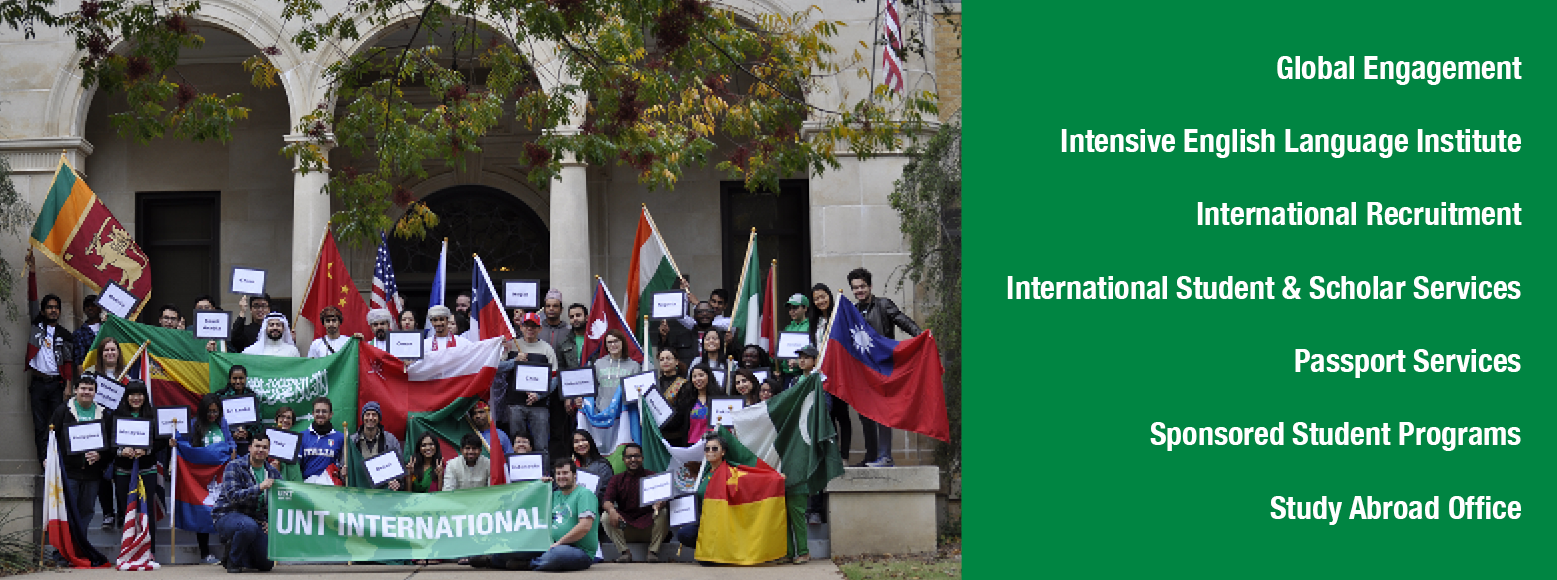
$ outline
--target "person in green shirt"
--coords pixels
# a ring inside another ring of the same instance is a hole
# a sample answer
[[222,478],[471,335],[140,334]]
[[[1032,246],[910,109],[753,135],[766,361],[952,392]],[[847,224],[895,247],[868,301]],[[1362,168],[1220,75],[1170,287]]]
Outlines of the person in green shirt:
[[[297,460],[290,463],[284,463],[272,455],[268,460],[272,467],[276,468],[280,473],[283,481],[301,482],[303,479],[301,475],[301,464]],[[274,429],[289,432],[298,432],[296,425],[296,411],[289,406],[283,406],[277,410],[274,419]]]
[[[811,323],[808,317],[809,300],[802,294],[796,292],[786,302],[790,319],[782,332],[801,332],[810,335]],[[802,374],[793,361],[784,360],[779,363],[781,372],[786,375],[795,376]]]
[[554,488],[551,501],[552,508],[550,533],[553,543],[547,551],[538,554],[534,552],[518,552],[494,555],[489,560],[474,557],[471,564],[514,570],[547,571],[559,572],[583,570],[589,568],[598,549],[598,524],[599,505],[596,495],[590,490],[577,485],[576,471],[571,458],[563,457],[552,462]]

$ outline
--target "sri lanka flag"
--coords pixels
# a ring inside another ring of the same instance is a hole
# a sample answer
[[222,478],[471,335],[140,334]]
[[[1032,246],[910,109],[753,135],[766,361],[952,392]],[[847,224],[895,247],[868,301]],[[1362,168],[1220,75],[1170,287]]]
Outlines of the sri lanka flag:
[[517,336],[510,318],[506,316],[501,297],[496,290],[478,254],[474,259],[470,329],[467,335],[471,340],[480,340],[499,337],[511,340]]
[[97,293],[113,281],[140,300],[131,316],[136,317],[145,306],[151,293],[151,276],[148,256],[139,248],[134,239],[67,162],[62,152],[55,176],[30,235],[30,245]]
[[826,390],[846,401],[862,415],[892,428],[916,432],[944,441],[949,440],[949,427],[938,348],[930,332],[902,341],[884,338],[865,322],[858,309],[840,293],[835,300],[834,317],[821,364]]
[[190,444],[187,434],[180,434],[175,452],[174,485],[173,499],[176,528],[201,533],[215,533],[212,511],[217,498],[225,466],[233,452],[234,446],[224,420],[223,425],[224,441],[205,447],[195,447]]
[[752,565],[785,557],[787,531],[784,476],[759,460],[756,465],[742,466],[723,461],[714,471],[706,486],[694,558],[698,560],[731,564]]
[[[209,354],[205,349],[205,341],[194,339],[192,333],[183,330],[169,329],[137,323],[107,313],[107,318],[97,335],[92,347],[82,362],[82,368],[95,367],[97,354],[102,341],[111,337],[119,342],[122,356],[128,361],[127,375],[145,381],[151,394],[150,400],[161,406],[184,405],[192,408],[197,406],[200,397],[210,391]],[[153,342],[156,346],[144,355],[140,352]],[[144,357],[146,362],[136,362]],[[149,361],[150,369],[144,368]]]

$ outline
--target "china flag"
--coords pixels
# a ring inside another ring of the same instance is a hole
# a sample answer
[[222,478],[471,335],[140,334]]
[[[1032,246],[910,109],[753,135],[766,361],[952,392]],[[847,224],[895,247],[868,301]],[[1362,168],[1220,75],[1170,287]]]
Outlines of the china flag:
[[314,338],[322,337],[326,333],[320,319],[320,311],[327,306],[335,306],[343,312],[343,318],[340,334],[349,336],[355,333],[371,336],[373,332],[366,323],[367,304],[356,288],[340,254],[332,232],[327,230],[321,244],[320,251],[299,316],[311,321],[314,328]]

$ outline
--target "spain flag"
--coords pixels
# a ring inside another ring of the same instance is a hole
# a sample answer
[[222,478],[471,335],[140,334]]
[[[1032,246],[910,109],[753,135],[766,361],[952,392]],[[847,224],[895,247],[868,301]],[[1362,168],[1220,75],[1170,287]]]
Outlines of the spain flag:
[[708,482],[702,506],[695,555],[696,560],[731,564],[752,565],[781,558],[786,555],[785,477],[762,462],[752,466],[737,466],[725,461],[715,470]]
[[115,282],[140,301],[130,318],[136,318],[151,294],[151,276],[148,257],[135,242],[132,235],[126,230],[62,156],[55,177],[31,233],[30,245],[98,293],[110,282]]

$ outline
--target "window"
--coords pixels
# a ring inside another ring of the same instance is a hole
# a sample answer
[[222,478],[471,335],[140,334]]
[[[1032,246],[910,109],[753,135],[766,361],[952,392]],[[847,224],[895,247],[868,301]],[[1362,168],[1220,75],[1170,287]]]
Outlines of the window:
[[217,295],[219,286],[219,235],[220,229],[219,192],[157,192],[137,194],[135,220],[137,242],[146,253],[151,264],[153,292],[150,303],[141,310],[140,322],[158,325],[159,305],[172,304],[184,312],[187,322],[195,297],[204,294]]
[[749,193],[740,181],[721,181],[724,287],[732,297],[736,294],[750,233],[753,227],[757,229],[759,260],[765,270],[774,258],[778,260],[777,300],[782,303],[793,293],[807,293],[812,284],[810,251],[809,181],[802,179],[780,180],[780,192],[776,195],[769,192]]

